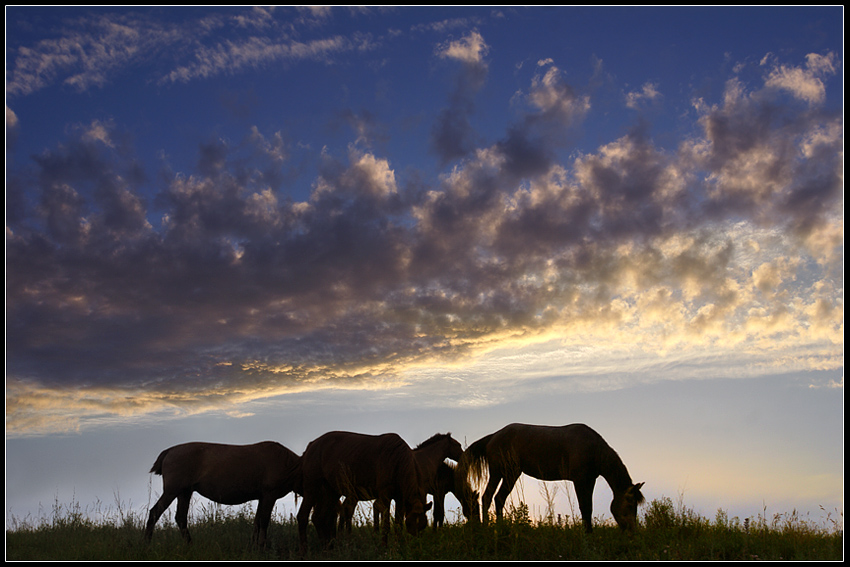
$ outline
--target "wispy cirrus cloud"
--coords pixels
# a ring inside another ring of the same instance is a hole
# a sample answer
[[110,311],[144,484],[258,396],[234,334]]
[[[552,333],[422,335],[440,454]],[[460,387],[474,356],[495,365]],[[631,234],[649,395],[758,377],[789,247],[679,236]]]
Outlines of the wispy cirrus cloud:
[[356,49],[364,43],[357,43],[341,36],[312,40],[306,42],[296,41],[277,42],[267,37],[255,37],[240,41],[230,41],[209,47],[204,47],[195,51],[193,63],[180,66],[163,78],[164,82],[183,82],[200,78],[207,78],[224,73],[235,73],[246,68],[262,68],[275,63],[284,63],[307,59],[312,60],[327,60],[335,54]]
[[[43,40],[35,44],[13,46],[13,63],[7,76],[7,94],[12,97],[27,95],[49,86],[60,84],[81,92],[106,85],[132,70],[146,69],[151,81],[163,83],[185,82],[269,66],[278,63],[289,63],[301,60],[326,61],[339,53],[372,49],[375,40],[367,35],[355,34],[350,37],[335,35],[302,39],[298,24],[277,22],[272,10],[254,9],[248,12],[221,12],[180,23],[168,23],[137,13],[114,14],[66,20],[61,29],[55,30],[56,38]],[[313,35],[326,10],[306,10],[299,26]]]
[[131,66],[138,66],[154,55],[184,42],[184,36],[178,26],[164,24],[129,14],[123,16],[115,15],[69,20],[65,28],[56,31],[55,38],[42,40],[31,46],[22,45],[12,48],[13,62],[8,71],[6,93],[11,97],[27,95],[51,85],[60,84],[81,91],[102,86]]

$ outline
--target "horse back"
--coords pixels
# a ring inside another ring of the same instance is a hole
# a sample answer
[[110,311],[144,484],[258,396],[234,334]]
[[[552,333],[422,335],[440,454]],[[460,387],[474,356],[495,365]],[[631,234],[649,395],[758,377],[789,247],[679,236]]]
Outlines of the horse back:
[[511,424],[494,434],[487,445],[487,457],[490,462],[502,462],[504,466],[519,466],[523,472],[541,480],[573,479],[590,475],[595,477],[598,473],[600,459],[612,450],[602,437],[591,428],[583,424],[574,424],[562,426],[551,426],[516,424]]
[[163,475],[163,482],[175,490],[192,489],[209,498],[219,502],[237,504],[259,498],[264,494],[278,494],[282,496],[295,489],[300,471],[300,459],[295,453],[278,443],[269,441],[248,445],[234,445],[198,442],[185,443],[162,451],[151,472]]
[[396,434],[371,435],[339,431],[334,431],[325,434],[310,443],[302,456],[303,482],[327,482],[337,493],[344,494],[357,492],[374,496],[380,490],[393,490],[399,478],[399,470],[415,464],[412,449]]

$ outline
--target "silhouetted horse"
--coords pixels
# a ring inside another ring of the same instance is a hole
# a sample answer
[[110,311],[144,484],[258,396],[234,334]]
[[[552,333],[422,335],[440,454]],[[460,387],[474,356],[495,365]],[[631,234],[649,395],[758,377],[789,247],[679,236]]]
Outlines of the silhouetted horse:
[[250,445],[233,445],[198,442],[192,442],[174,446],[162,451],[149,472],[163,476],[163,493],[150,511],[144,538],[150,542],[156,522],[176,497],[177,501],[176,522],[185,541],[192,542],[187,525],[187,516],[191,497],[194,491],[215,502],[230,505],[241,504],[253,500],[259,500],[254,525],[254,539],[260,546],[265,544],[272,511],[276,500],[295,490],[300,483],[300,456],[276,442],[266,441]]
[[501,480],[501,487],[495,497],[496,518],[502,518],[502,509],[508,496],[521,473],[544,481],[571,480],[574,484],[580,511],[586,532],[592,532],[592,494],[597,477],[601,475],[610,484],[614,497],[610,508],[614,518],[622,529],[633,529],[637,522],[637,506],[645,500],[640,490],[644,483],[633,484],[627,469],[618,455],[597,432],[585,425],[548,426],[512,424],[475,442],[466,450],[460,462],[461,469],[479,481],[483,478],[485,465],[489,473],[489,480],[482,498],[483,519],[486,523],[490,502]]
[[397,516],[404,519],[408,532],[415,535],[427,526],[426,509],[426,495],[423,489],[422,473],[413,451],[398,434],[368,435],[348,432],[334,431],[325,434],[309,443],[301,458],[303,489],[303,498],[297,517],[302,554],[306,551],[307,531],[311,510],[313,521],[321,541],[326,545],[336,536],[337,515],[340,510],[339,500],[341,496],[355,500],[376,498],[375,505],[383,516],[383,541],[387,541],[389,526],[389,508],[391,499],[396,501]]
[[[473,508],[477,517],[478,495],[466,484],[466,490],[462,490],[464,484],[454,479],[454,469],[445,463],[446,458],[458,461],[463,453],[462,445],[449,434],[436,434],[416,447],[413,452],[422,474],[423,487],[426,493],[434,495],[434,506],[435,528],[443,523],[444,515],[444,499],[447,492],[453,492],[461,502],[466,518],[471,517]],[[351,533],[352,526],[351,522],[358,499],[347,495],[341,509],[339,527]],[[375,530],[380,524],[379,506],[373,506]],[[397,522],[399,508],[396,506]]]
[[434,529],[443,525],[445,516],[444,507],[445,496],[449,493],[454,494],[461,504],[464,517],[469,521],[480,521],[478,493],[473,490],[469,483],[468,478],[461,474],[456,466],[443,462],[438,467],[433,495],[434,511]]

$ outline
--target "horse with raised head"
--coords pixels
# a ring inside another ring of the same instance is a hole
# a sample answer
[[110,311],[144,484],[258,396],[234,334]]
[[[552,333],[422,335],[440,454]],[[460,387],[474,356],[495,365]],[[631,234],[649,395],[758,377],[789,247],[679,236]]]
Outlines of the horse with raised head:
[[188,510],[192,494],[196,492],[215,502],[228,505],[242,504],[254,500],[258,500],[253,537],[260,546],[265,544],[272,511],[276,501],[290,492],[296,490],[300,484],[300,456],[277,442],[266,441],[249,445],[234,445],[199,442],[192,442],[173,446],[161,452],[149,472],[163,476],[163,493],[150,511],[145,532],[145,540],[150,541],[157,521],[175,498],[177,499],[176,522],[185,540],[190,543],[191,539],[188,529]]
[[[446,458],[458,461],[463,453],[462,445],[448,434],[437,434],[419,444],[413,451],[422,475],[423,487],[426,493],[434,495],[434,506],[435,528],[443,523],[444,514],[444,499],[447,492],[453,492],[461,502],[466,517],[471,517],[473,506],[477,516],[477,494],[466,485],[467,489],[462,491],[463,484],[459,481],[455,481],[453,471],[445,462]],[[346,495],[340,516],[339,527],[351,533],[352,519],[358,499]],[[377,530],[381,522],[379,506],[373,506],[374,524]],[[399,509],[397,505],[397,521],[401,521],[398,515]]]
[[[301,458],[303,497],[297,516],[302,553],[306,551],[308,523],[311,515],[321,541],[326,545],[335,537],[340,496],[355,500],[375,498],[379,513],[388,512],[391,500],[395,500],[398,517],[403,520],[408,532],[415,535],[427,526],[426,510],[431,506],[426,504],[426,495],[423,489],[422,473],[413,451],[398,434],[369,435],[349,432],[336,431],[325,434],[309,443]],[[389,527],[389,513],[383,515],[383,542],[387,542]]]
[[598,433],[584,424],[553,426],[512,424],[475,442],[467,448],[460,462],[461,469],[478,481],[482,480],[486,467],[489,478],[482,500],[483,519],[487,523],[489,507],[495,493],[496,518],[501,518],[503,506],[515,483],[522,473],[543,481],[569,480],[573,482],[584,526],[587,533],[592,532],[592,495],[597,476],[603,476],[610,486],[614,496],[610,509],[615,520],[622,529],[634,529],[637,523],[637,506],[645,500],[640,490],[644,483],[634,484],[627,469],[618,455]]

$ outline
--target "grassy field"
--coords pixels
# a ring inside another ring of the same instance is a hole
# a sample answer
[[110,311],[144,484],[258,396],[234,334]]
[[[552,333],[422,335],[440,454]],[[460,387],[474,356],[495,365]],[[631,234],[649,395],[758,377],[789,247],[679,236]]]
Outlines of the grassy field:
[[503,521],[489,526],[450,524],[415,538],[393,532],[386,547],[361,514],[352,534],[339,536],[332,550],[320,550],[311,524],[308,556],[299,557],[297,526],[293,518],[275,517],[269,532],[270,544],[263,550],[252,545],[253,513],[252,506],[230,507],[203,505],[190,524],[194,543],[185,545],[168,512],[161,518],[150,545],[143,542],[144,517],[118,510],[93,521],[76,506],[54,505],[52,517],[33,523],[12,518],[12,528],[6,531],[6,560],[112,561],[133,560],[328,560],[674,560],[843,560],[843,513],[828,514],[820,526],[793,513],[745,519],[731,518],[719,510],[714,519],[706,519],[666,497],[645,504],[640,513],[641,529],[634,534],[622,534],[616,526],[597,523],[593,533],[585,535],[579,521],[555,517],[531,519],[524,503],[510,509]]

